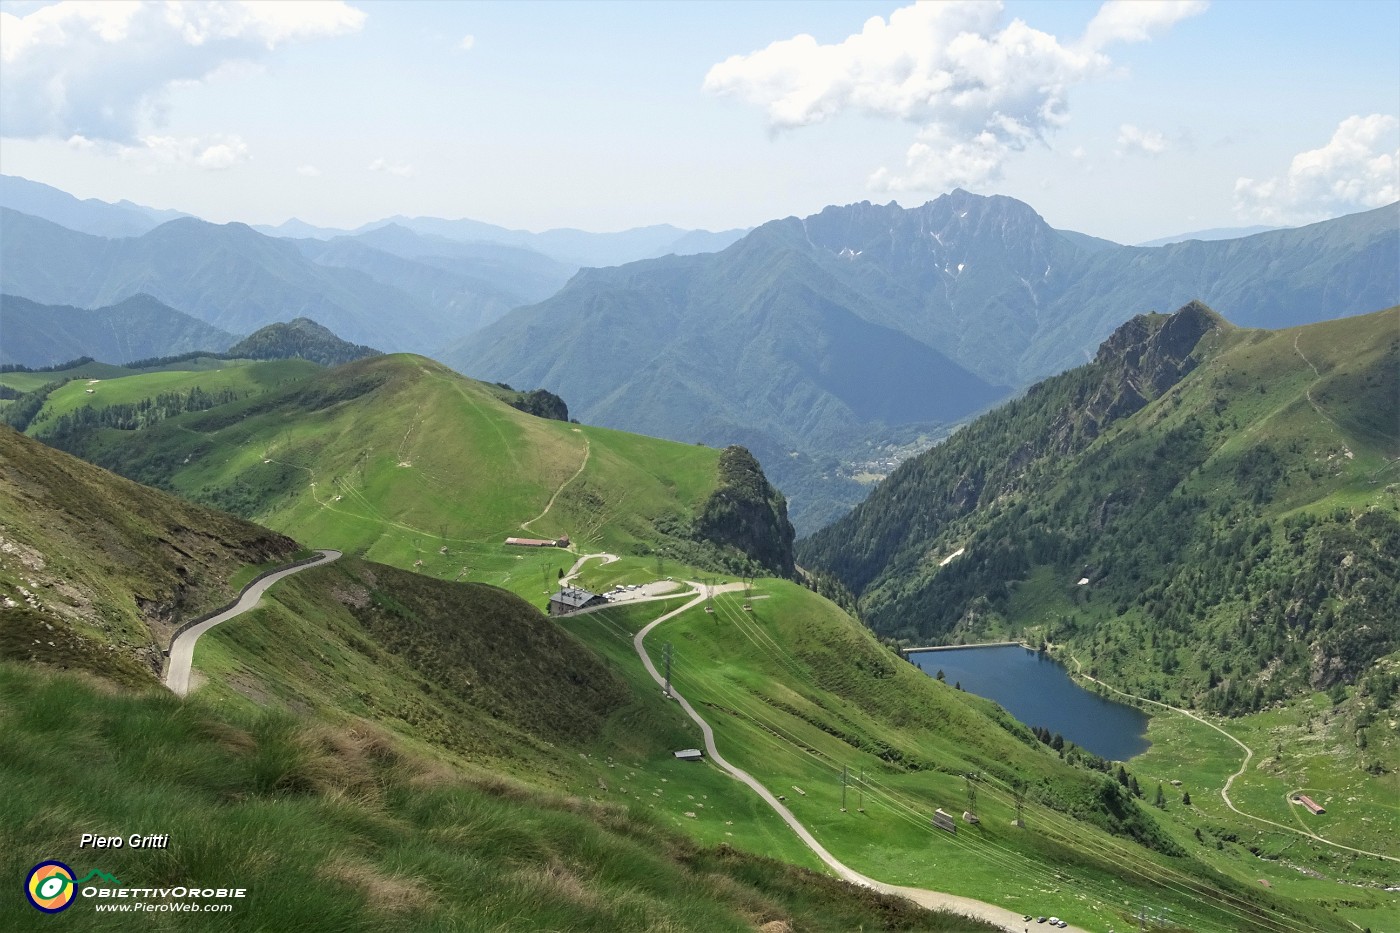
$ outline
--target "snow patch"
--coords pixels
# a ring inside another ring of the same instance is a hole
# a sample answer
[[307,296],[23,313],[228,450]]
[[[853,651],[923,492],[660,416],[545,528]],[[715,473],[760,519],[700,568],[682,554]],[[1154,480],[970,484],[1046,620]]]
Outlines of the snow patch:
[[961,556],[965,553],[965,547],[961,547],[943,559],[939,564],[940,568],[946,566],[955,559]]

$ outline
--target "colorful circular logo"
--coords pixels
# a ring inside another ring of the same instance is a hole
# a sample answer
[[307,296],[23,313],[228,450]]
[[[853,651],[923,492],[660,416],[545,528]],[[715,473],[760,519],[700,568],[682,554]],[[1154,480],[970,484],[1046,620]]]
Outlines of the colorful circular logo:
[[56,861],[44,861],[33,867],[27,877],[25,887],[26,895],[29,901],[37,910],[47,913],[58,913],[70,907],[76,894],[73,871],[66,864]]

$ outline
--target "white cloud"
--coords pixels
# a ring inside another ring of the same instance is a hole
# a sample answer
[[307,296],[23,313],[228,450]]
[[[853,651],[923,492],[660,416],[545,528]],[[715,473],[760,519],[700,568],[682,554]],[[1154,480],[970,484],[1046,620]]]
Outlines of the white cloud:
[[984,132],[966,141],[958,141],[932,128],[919,133],[919,140],[907,150],[904,173],[898,173],[881,166],[869,177],[869,186],[874,190],[894,192],[912,190],[941,190],[958,187],[976,187],[1000,177],[1002,164],[1013,150],[990,132]]
[[238,136],[196,137],[181,137],[149,135],[140,138],[137,145],[112,144],[120,157],[135,162],[143,163],[151,170],[176,167],[194,167],[209,170],[225,170],[248,160],[249,152],[246,143]]
[[67,0],[20,15],[0,12],[0,62],[5,70],[0,95],[6,137],[29,138],[78,136],[130,145],[163,123],[164,91],[179,82],[197,82],[236,63],[261,60],[282,44],[348,34],[361,28],[366,14],[338,0],[328,2],[221,0],[197,3]]
[[1241,176],[1235,183],[1235,208],[1239,214],[1269,223],[1307,223],[1355,210],[1382,206],[1400,199],[1400,147],[1396,146],[1399,123],[1393,115],[1373,114],[1366,116],[1354,115],[1342,120],[1327,145],[1295,155],[1286,174],[1259,181]]
[[458,48],[463,51],[469,51],[473,49],[477,40],[474,35],[468,34],[461,39],[458,44]]
[[298,167],[296,170],[297,174],[306,177],[317,177],[321,175],[320,169],[313,165],[307,164]]
[[368,165],[368,170],[383,172],[398,177],[406,178],[411,177],[416,173],[416,169],[410,163],[391,163],[383,158],[377,158]]
[[786,131],[822,122],[847,111],[910,122],[920,127],[901,172],[881,168],[870,177],[871,186],[886,190],[942,190],[953,185],[978,186],[997,180],[1007,159],[1064,124],[1068,118],[1068,91],[1072,86],[1108,71],[1112,63],[1102,51],[1109,43],[1145,40],[1206,7],[1201,1],[1142,4],[1152,11],[1135,10],[1137,3],[1106,2],[1079,40],[1066,43],[1017,19],[1002,27],[1002,4],[961,0],[956,2],[918,3],[866,21],[861,31],[836,44],[821,44],[809,34],[778,41],[747,55],[736,55],[711,67],[702,85],[709,92],[738,98],[763,109],[772,128]]
[[1154,156],[1165,152],[1168,147],[1167,140],[1161,132],[1141,129],[1132,124],[1121,124],[1117,141],[1119,154],[1136,154]]
[[1204,0],[1107,0],[1086,28],[1082,43],[1090,48],[1099,49],[1115,42],[1135,42],[1146,41],[1167,32],[1176,22],[1205,11],[1208,5]]

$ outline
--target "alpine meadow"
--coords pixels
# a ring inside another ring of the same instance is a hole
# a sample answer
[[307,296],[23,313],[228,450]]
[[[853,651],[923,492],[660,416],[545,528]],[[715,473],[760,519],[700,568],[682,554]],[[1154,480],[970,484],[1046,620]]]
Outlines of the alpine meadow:
[[1192,0],[550,3],[3,0],[0,4],[0,906],[0,930],[531,933],[849,933],[853,931],[1270,933],[1400,932],[1400,34],[1400,3],[1230,4]]

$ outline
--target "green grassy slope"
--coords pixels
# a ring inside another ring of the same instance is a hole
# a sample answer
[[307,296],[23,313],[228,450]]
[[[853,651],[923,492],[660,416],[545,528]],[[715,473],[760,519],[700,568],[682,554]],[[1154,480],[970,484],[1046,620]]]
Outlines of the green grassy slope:
[[[797,865],[815,865],[773,813],[711,766],[677,762],[670,752],[698,740],[677,709],[651,690],[634,695],[616,667],[507,591],[478,584],[455,584],[350,558],[282,582],[258,609],[205,635],[196,654],[198,692],[184,703],[155,686],[151,673],[107,648],[121,635],[99,618],[87,653],[54,598],[118,608],[187,576],[174,617],[204,608],[213,573],[236,578],[256,547],[292,549],[286,538],[119,478],[8,430],[4,434],[4,580],[17,599],[37,592],[37,606],[0,609],[7,650],[0,671],[0,824],[6,840],[4,873],[17,879],[41,857],[82,861],[132,883],[237,884],[257,891],[233,927],[295,921],[319,928],[508,929],[751,929],[755,923],[788,919],[804,928],[842,930],[875,915],[897,930],[970,928],[740,851],[781,854]],[[76,846],[79,833],[130,824],[174,837],[168,853],[113,852],[99,865]],[[23,901],[4,899],[6,929],[29,917]],[[73,909],[81,927],[105,922],[88,905]],[[60,667],[84,668],[112,682],[71,678]],[[56,644],[31,651],[26,626]],[[304,889],[325,888],[324,903]]]
[[[1165,905],[1185,928],[1196,930],[1342,928],[1311,902],[1317,891],[1293,901],[1275,898],[1253,880],[1216,872],[1211,858],[1182,846],[1159,812],[1128,799],[1110,775],[1062,761],[994,705],[934,681],[875,642],[832,605],[786,582],[760,582],[748,612],[737,595],[716,597],[710,614],[698,608],[660,627],[647,640],[654,661],[660,666],[663,643],[673,644],[673,681],[715,727],[721,752],[777,792],[838,858],[879,879],[976,896],[1035,914],[1057,913],[1089,929],[1123,928],[1142,901]],[[579,618],[573,629],[600,652],[625,659],[633,632],[656,614],[636,606]],[[958,816],[967,805],[968,772],[976,772],[978,827],[961,824],[956,838],[930,828],[929,819],[938,806]],[[1022,795],[1026,827],[1012,827],[1017,791]],[[1257,870],[1286,882],[1292,869],[1276,866]],[[841,812],[843,767],[847,772],[846,812]]]
[[[657,528],[684,529],[717,482],[718,451],[529,416],[501,401],[499,388],[468,380],[424,358],[390,355],[327,371],[203,412],[174,417],[139,432],[108,430],[65,437],[56,418],[42,412],[33,433],[122,473],[330,546],[450,579],[465,578],[503,585],[537,597],[574,558],[557,550],[505,549],[507,535],[551,538],[567,535],[583,549],[645,554],[669,546],[683,552],[688,542]],[[203,385],[201,375],[132,377],[97,386],[103,393],[153,394],[159,378]],[[65,386],[48,405],[63,406],[78,386]]]
[[[613,661],[601,659],[518,597],[495,587],[472,583],[456,584],[348,557],[280,583],[259,608],[203,636],[195,654],[195,681],[207,702],[252,713],[269,708],[339,729],[370,721],[451,767],[479,775],[512,775],[560,793],[626,797],[628,783],[649,790],[637,807],[661,822],[680,826],[699,798],[736,825],[730,832],[713,825],[705,838],[815,866],[787,829],[753,797],[711,767],[685,767],[670,752],[698,742],[698,732],[652,690],[634,695]],[[173,625],[225,601],[254,570],[252,561],[286,562],[295,543],[242,520],[136,485],[6,429],[0,497],[6,516],[0,548],[0,622],[4,658],[46,668],[82,669],[138,689],[156,684],[159,656]],[[662,787],[674,792],[663,799],[649,792]]]
[[700,742],[699,731],[653,689],[639,689],[624,659],[597,654],[569,632],[505,591],[477,584],[456,584],[348,558],[281,583],[260,608],[202,638],[194,658],[204,700],[250,711],[271,708],[349,727],[366,719],[398,735],[411,746],[456,768],[483,777],[506,775],[550,790],[616,803],[710,844],[724,843],[812,868],[819,866],[788,829],[758,799],[711,766],[677,762],[671,752]]
[[[654,522],[704,500],[714,480],[715,451],[535,419],[502,405],[492,390],[410,357],[390,357],[345,367],[213,410],[170,418],[136,434],[141,444],[118,443],[120,431],[96,436],[135,471],[167,469],[171,484],[213,498],[233,490],[311,545],[337,544],[356,534],[397,570],[350,558],[281,583],[263,608],[205,636],[196,655],[201,701],[243,716],[268,706],[343,731],[366,719],[447,768],[478,775],[506,773],[548,788],[623,806],[630,814],[698,840],[815,864],[773,813],[711,765],[676,762],[670,751],[699,744],[697,733],[646,679],[629,643],[632,631],[659,610],[638,606],[549,624],[498,592],[401,572],[412,569],[456,577],[464,553],[480,560],[468,576],[509,583],[533,598],[572,554],[498,551],[491,529],[520,528],[635,552],[666,545]],[[1121,924],[1142,897],[1175,904],[1196,929],[1236,929],[1240,917],[1264,917],[1263,927],[1337,927],[1311,905],[1274,897],[1251,882],[1213,876],[1209,860],[1190,855],[1156,813],[1127,797],[1107,774],[1055,756],[994,706],[936,683],[901,661],[830,603],[794,585],[769,581],[749,612],[720,599],[713,615],[697,609],[653,635],[677,643],[677,683],[712,714],[724,750],[776,790],[787,795],[837,856],[882,879],[923,884],[1033,909],[1043,904],[1094,930]],[[926,823],[931,807],[960,805],[970,770],[980,772],[982,824],[945,849]],[[695,578],[685,554],[662,553],[589,569],[589,580],[671,575]],[[868,772],[853,793],[871,795],[866,825],[839,813],[838,765]],[[430,525],[446,518],[483,537],[476,552],[461,546]],[[1016,786],[1025,793],[1031,826],[1009,828]],[[308,475],[309,464],[338,464],[338,476]],[[488,463],[496,482],[473,471]]]
[[174,625],[224,603],[238,591],[233,581],[242,567],[288,561],[298,548],[292,540],[224,513],[196,505],[116,477],[0,426],[0,551],[0,657],[103,672],[129,683],[151,682]]

